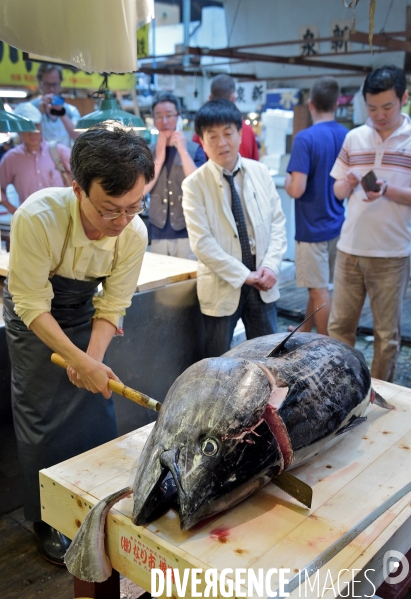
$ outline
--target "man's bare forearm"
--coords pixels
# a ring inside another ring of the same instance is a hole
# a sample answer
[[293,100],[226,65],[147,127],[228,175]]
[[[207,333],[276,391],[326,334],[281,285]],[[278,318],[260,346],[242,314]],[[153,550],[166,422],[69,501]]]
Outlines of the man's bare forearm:
[[92,331],[87,351],[87,354],[99,361],[103,360],[106,351],[116,331],[116,327],[110,322],[101,318],[95,318],[92,322]]
[[387,186],[384,196],[389,200],[399,204],[406,205],[411,205],[411,188],[400,187],[398,186],[392,185],[387,181]]
[[350,185],[345,179],[340,179],[342,180],[336,180],[333,187],[334,193],[337,198],[337,199],[342,200],[349,197],[350,196],[352,191],[352,187]]
[[60,117],[63,124],[67,132],[72,140],[76,140],[79,136],[80,132],[75,131],[73,123],[69,117],[67,116],[69,115],[65,115],[61,117]]
[[6,192],[2,187],[1,192],[1,204],[12,214],[16,213],[17,208],[12,204],[9,201],[6,194]]

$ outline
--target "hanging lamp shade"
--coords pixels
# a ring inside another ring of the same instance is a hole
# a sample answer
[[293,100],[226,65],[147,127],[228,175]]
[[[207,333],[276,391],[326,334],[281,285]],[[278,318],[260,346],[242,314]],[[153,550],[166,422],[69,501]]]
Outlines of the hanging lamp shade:
[[32,121],[28,119],[9,112],[5,110],[4,103],[0,98],[0,133],[12,133],[33,132],[37,132],[37,129]]
[[89,114],[79,119],[76,126],[76,131],[82,132],[99,123],[109,120],[113,120],[121,122],[122,124],[135,130],[141,131],[144,137],[143,131],[149,133],[146,128],[144,121],[140,117],[122,110],[112,92],[105,90],[104,93],[104,98],[101,102],[100,109]]

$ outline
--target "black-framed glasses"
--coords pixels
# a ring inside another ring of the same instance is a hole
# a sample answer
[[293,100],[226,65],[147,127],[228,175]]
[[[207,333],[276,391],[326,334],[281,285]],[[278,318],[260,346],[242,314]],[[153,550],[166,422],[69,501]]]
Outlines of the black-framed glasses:
[[126,216],[126,218],[131,218],[144,212],[146,208],[145,198],[142,199],[142,204],[140,209],[136,211],[130,212],[126,211],[122,212],[110,212],[104,213],[98,209],[87,194],[85,194],[88,199],[93,207],[102,219],[107,220],[111,220],[116,219],[122,216]]

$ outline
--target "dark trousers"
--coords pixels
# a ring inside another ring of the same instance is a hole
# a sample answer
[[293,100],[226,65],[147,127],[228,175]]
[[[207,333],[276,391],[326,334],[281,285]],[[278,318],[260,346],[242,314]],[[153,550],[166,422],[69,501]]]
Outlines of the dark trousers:
[[216,357],[221,355],[229,350],[235,327],[240,317],[243,321],[247,339],[251,339],[257,337],[275,333],[277,332],[277,311],[276,302],[272,302],[267,304],[262,301],[259,291],[254,286],[243,285],[239,304],[234,314],[228,316],[218,317],[203,315],[206,333],[205,352],[205,357]]

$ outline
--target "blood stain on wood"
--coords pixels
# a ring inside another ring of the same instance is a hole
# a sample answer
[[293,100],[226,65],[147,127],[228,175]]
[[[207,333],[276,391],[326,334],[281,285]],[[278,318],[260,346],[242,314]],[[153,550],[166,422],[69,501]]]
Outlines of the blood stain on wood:
[[248,550],[240,549],[235,549],[235,551],[236,553],[241,555],[248,552],[246,551]]
[[210,536],[213,540],[218,540],[220,543],[224,543],[223,544],[228,542],[229,533],[229,529],[226,527],[217,527],[211,531]]

